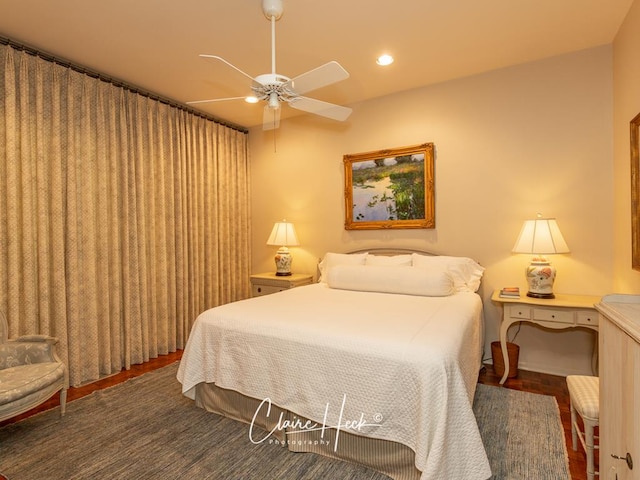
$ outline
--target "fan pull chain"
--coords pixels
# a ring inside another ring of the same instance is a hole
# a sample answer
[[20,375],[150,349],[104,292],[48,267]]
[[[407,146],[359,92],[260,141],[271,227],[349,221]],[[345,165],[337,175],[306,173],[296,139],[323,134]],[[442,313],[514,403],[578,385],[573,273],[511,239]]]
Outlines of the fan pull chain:
[[274,154],[277,153],[276,138],[276,129],[275,129],[271,131],[273,131],[273,138],[274,150]]

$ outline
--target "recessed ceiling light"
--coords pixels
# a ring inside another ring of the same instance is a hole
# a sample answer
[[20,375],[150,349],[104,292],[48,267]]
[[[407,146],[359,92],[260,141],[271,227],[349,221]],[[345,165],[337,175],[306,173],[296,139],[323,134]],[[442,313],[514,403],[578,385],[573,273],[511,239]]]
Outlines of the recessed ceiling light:
[[257,97],[253,96],[249,96],[245,97],[245,102],[250,103],[256,103],[260,100]]
[[394,60],[392,56],[387,54],[386,54],[379,56],[376,61],[377,64],[382,66],[386,66],[392,64]]

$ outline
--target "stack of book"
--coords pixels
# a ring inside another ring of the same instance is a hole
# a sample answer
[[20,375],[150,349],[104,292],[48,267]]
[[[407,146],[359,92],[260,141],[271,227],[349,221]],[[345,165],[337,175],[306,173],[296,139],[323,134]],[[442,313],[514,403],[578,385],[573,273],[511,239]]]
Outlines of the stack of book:
[[519,287],[505,287],[500,290],[500,297],[505,298],[520,298],[520,294]]

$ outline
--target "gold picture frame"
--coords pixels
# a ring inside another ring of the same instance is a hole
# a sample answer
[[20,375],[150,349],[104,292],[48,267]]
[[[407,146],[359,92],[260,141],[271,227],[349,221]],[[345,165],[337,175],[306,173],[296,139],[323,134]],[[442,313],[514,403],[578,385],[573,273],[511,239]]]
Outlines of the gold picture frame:
[[345,177],[345,230],[367,229],[386,229],[435,228],[434,181],[434,143],[425,143],[419,145],[354,154],[347,154],[343,157]]
[[630,146],[631,168],[631,198],[632,230],[632,268],[636,270],[640,270],[640,113],[630,121]]

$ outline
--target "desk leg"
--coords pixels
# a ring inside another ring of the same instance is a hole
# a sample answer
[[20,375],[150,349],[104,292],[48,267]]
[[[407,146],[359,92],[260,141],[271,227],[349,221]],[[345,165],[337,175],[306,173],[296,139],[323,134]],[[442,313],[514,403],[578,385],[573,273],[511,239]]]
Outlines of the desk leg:
[[503,318],[503,320],[500,329],[500,340],[503,357],[504,367],[504,373],[499,383],[502,385],[504,384],[508,377],[510,364],[509,359],[507,347],[507,333],[509,328],[514,322],[507,320]]
[[592,372],[594,376],[598,376],[599,374],[599,357],[598,359],[599,353],[599,332],[595,330],[595,340],[592,357]]

